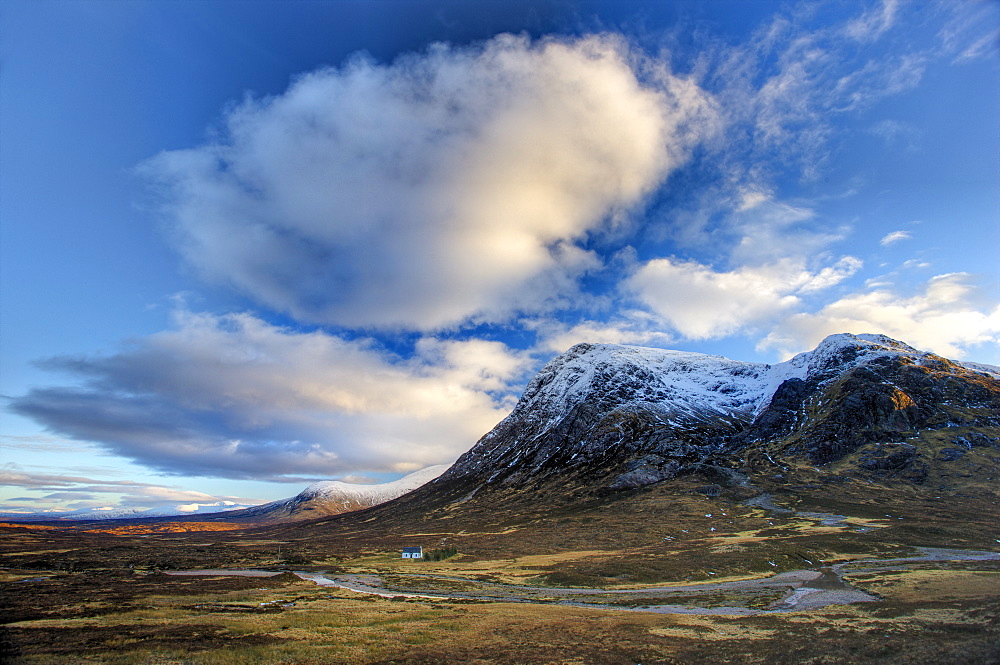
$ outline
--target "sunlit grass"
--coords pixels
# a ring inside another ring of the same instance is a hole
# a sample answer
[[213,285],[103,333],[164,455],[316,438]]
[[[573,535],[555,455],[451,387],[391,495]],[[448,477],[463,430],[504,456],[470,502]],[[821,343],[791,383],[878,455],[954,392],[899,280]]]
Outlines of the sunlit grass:
[[[10,542],[9,550],[24,554],[37,541],[38,551],[93,562],[89,571],[58,574],[43,582],[18,582],[54,571],[19,571],[0,578],[1,591],[42,598],[22,606],[27,615],[8,625],[22,652],[15,664],[86,663],[125,665],[363,664],[411,658],[420,662],[581,663],[655,662],[818,663],[832,653],[862,663],[870,656],[890,665],[919,662],[986,663],[1000,634],[1000,563],[984,562],[910,564],[905,570],[869,565],[845,576],[850,583],[883,598],[880,602],[777,615],[723,617],[663,615],[626,611],[646,601],[762,609],[783,592],[680,594],[668,599],[651,596],[593,596],[593,601],[622,603],[616,610],[541,604],[451,600],[389,600],[296,580],[213,578],[134,574],[119,564],[120,542],[135,548],[138,562],[176,546],[181,562],[212,556],[204,567],[224,566],[214,547],[113,540],[103,554],[62,548],[57,540]],[[415,540],[408,534],[352,550],[335,540],[295,545],[332,574],[375,574],[393,589],[471,594],[523,584],[551,587],[534,594],[537,601],[557,599],[559,585],[628,589],[764,577],[779,572],[861,558],[879,559],[910,552],[913,545],[946,546],[951,539],[986,549],[995,539],[995,505],[953,520],[945,503],[929,507],[895,497],[895,504],[852,498],[849,487],[835,500],[802,498],[798,509],[847,515],[841,526],[742,507],[735,500],[647,495],[635,499],[632,512],[610,503],[579,517],[547,518],[511,532],[495,527],[455,534],[432,534],[424,544],[434,546],[446,535],[461,553],[439,562],[401,560],[394,544]],[[252,557],[264,561],[279,541],[260,539],[254,547],[232,549],[233,567]],[[278,600],[293,601],[295,606],[277,608],[260,606]],[[880,527],[859,534],[857,526]]]

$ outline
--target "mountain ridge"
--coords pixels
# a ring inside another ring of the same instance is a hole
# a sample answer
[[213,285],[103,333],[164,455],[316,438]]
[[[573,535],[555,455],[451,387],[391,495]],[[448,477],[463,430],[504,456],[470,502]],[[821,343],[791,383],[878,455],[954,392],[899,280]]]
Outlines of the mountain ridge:
[[200,519],[262,524],[329,518],[343,513],[394,512],[422,514],[479,505],[489,511],[496,500],[544,506],[550,499],[562,503],[643,489],[683,477],[695,477],[706,493],[726,492],[743,498],[782,488],[849,483],[996,494],[994,479],[1000,474],[1000,368],[978,363],[958,363],[880,334],[827,336],[816,348],[779,363],[753,363],[700,353],[608,344],[578,344],[547,363],[528,384],[514,409],[451,466],[430,467],[388,484],[367,486],[325,481],[311,485],[294,497],[244,509],[196,516]]
[[[703,354],[607,344],[579,344],[549,362],[530,382],[514,410],[428,488],[461,487],[463,501],[484,490],[558,490],[560,485],[575,492],[629,490],[695,472],[722,486],[747,486],[751,476],[786,472],[791,461],[802,467],[827,468],[836,476],[887,479],[889,469],[912,482],[927,480],[930,465],[949,444],[962,445],[963,438],[977,443],[966,448],[1000,448],[1000,383],[990,367],[973,363],[971,368],[880,334],[828,336],[814,349],[777,364],[752,363]],[[850,469],[834,467],[852,455],[861,455]],[[899,445],[897,450],[882,456],[882,445]],[[996,462],[985,458],[978,461],[989,466]]]

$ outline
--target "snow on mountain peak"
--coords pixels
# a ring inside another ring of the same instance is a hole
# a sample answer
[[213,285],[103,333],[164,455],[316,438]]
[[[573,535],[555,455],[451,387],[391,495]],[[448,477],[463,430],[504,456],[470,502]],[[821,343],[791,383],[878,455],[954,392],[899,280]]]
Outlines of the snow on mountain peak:
[[347,483],[340,481],[322,481],[309,485],[295,498],[300,500],[315,499],[351,500],[368,505],[375,505],[391,500],[427,483],[441,475],[449,465],[436,465],[416,471],[392,482],[371,485]]
[[847,366],[868,362],[879,357],[888,357],[905,355],[922,357],[930,354],[918,350],[904,343],[881,334],[856,334],[842,333],[828,336],[818,344],[814,350],[801,353],[781,365],[805,370],[807,374],[812,375]]
[[548,363],[529,384],[510,419],[528,418],[533,429],[542,429],[561,420],[581,401],[603,404],[632,405],[660,414],[665,421],[684,422],[714,415],[755,413],[767,406],[778,387],[787,379],[804,379],[887,356],[924,356],[929,355],[881,334],[845,334],[827,336],[813,351],[802,353],[783,363],[767,364],[732,360],[721,356],[690,352],[609,344],[578,344]]
[[356,484],[339,481],[321,481],[310,485],[296,496],[272,502],[239,512],[238,516],[259,519],[300,519],[338,514],[375,506],[395,499],[435,479],[448,469],[448,465],[436,465],[414,472],[395,481],[379,484]]

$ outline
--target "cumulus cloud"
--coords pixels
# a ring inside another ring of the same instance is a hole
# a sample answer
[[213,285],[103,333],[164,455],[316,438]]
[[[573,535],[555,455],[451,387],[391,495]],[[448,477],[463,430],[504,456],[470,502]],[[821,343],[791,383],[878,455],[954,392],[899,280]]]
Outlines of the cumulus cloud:
[[708,266],[692,261],[680,261],[668,258],[652,260],[641,266],[628,281],[627,287],[668,325],[687,338],[701,339],[722,337],[762,323],[800,305],[802,295],[830,287],[849,277],[861,267],[860,261],[852,257],[844,257],[834,264],[815,271],[808,270],[801,260],[789,258],[762,265],[747,265],[728,271],[717,271]]
[[109,451],[161,471],[177,474],[301,481],[301,477],[326,477],[355,470],[409,471],[453,460],[512,409],[512,381],[521,379],[530,358],[495,341],[424,338],[417,341],[412,357],[405,359],[386,353],[366,339],[349,340],[322,332],[302,333],[276,327],[247,313],[218,316],[179,311],[174,328],[139,340],[115,355],[95,358],[63,357],[46,361],[47,368],[68,372],[84,380],[81,386],[36,389],[12,401],[11,409],[45,424],[51,431],[74,439],[97,442]]
[[227,132],[216,144],[159,154],[142,168],[163,196],[163,210],[184,256],[206,277],[232,285],[266,304],[304,321],[351,326],[434,330],[466,322],[502,320],[517,311],[542,311],[575,289],[575,278],[601,264],[597,255],[580,248],[578,242],[621,219],[686,158],[689,149],[715,128],[712,100],[695,85],[631,49],[623,38],[607,35],[531,42],[528,38],[502,34],[483,44],[463,48],[439,44],[384,66],[360,56],[345,65],[304,74],[281,96],[244,102],[226,115]]
[[[632,266],[632,274],[623,283],[623,291],[636,298],[657,317],[659,323],[690,339],[718,338],[757,327],[802,305],[804,297],[832,287],[856,273],[863,264],[858,258],[847,256],[833,261],[823,248],[847,235],[847,228],[832,228],[807,205],[790,203],[775,199],[770,191],[745,185],[728,197],[720,197],[709,204],[718,220],[714,229],[700,233],[712,239],[731,268],[725,271],[695,260],[672,257],[655,258]],[[643,330],[656,330],[647,323]]]
[[965,273],[949,273],[933,277],[924,285],[922,293],[907,297],[886,286],[879,286],[863,293],[855,293],[831,303],[814,313],[800,313],[790,316],[759,344],[759,349],[775,349],[785,357],[812,347],[829,334],[844,332],[857,333],[882,333],[944,356],[958,359],[966,356],[968,346],[986,343],[1000,343],[1000,306],[991,305],[981,300],[972,276]]

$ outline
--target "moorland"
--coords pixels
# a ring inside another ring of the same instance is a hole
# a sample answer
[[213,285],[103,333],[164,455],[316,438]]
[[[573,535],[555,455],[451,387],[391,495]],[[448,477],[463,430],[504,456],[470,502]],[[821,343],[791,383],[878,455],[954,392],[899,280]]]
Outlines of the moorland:
[[[385,507],[297,524],[225,528],[159,521],[152,524],[6,524],[0,527],[3,663],[227,664],[416,663],[930,663],[1000,663],[1000,561],[995,504],[989,499],[886,487],[878,493],[849,483],[833,494],[819,482],[780,487],[751,499],[729,490],[712,497],[695,476],[640,491],[556,505],[506,503],[503,510],[483,505],[424,514]],[[437,561],[400,559],[401,547],[416,545],[448,555]],[[228,574],[248,570],[263,571],[256,578]]]

